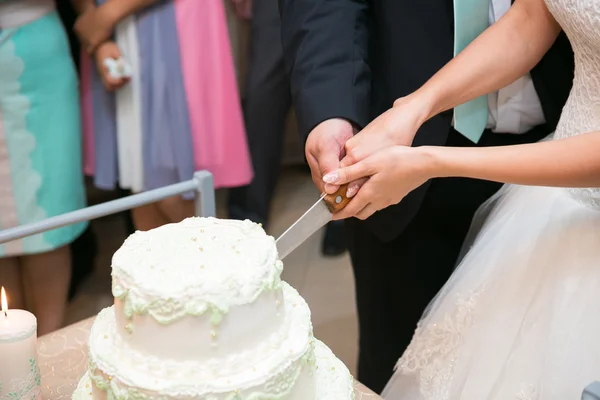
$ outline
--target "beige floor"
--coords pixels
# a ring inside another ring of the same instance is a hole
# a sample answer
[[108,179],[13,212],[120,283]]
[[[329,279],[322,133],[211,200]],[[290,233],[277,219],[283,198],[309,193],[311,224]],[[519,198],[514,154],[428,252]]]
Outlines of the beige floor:
[[[324,258],[320,254],[321,231],[286,258],[283,278],[298,290],[305,298],[312,310],[312,319],[315,335],[329,345],[354,373],[357,349],[357,323],[353,279],[350,263],[347,255],[336,258]],[[66,323],[72,323],[91,316],[112,303],[112,297],[110,291],[110,261],[112,254],[120,245],[125,237],[125,229],[122,218],[115,215],[94,221],[92,226],[99,238],[100,254],[96,261],[95,272],[85,283],[80,293],[70,306]],[[270,234],[276,236],[300,216],[318,198],[318,192],[313,186],[307,173],[287,168],[281,180],[273,208],[272,224]],[[224,193],[220,191],[217,195],[219,210],[219,217],[223,217]],[[97,200],[102,194],[93,194]]]

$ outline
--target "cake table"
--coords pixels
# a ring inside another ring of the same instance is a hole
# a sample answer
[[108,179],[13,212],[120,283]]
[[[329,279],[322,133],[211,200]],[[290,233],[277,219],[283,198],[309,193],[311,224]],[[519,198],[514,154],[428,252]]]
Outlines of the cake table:
[[[94,318],[90,318],[38,339],[39,362],[42,376],[42,390],[43,400],[71,400],[71,395],[87,368],[87,348],[88,339]],[[357,382],[356,389],[356,400],[380,400],[381,398]]]

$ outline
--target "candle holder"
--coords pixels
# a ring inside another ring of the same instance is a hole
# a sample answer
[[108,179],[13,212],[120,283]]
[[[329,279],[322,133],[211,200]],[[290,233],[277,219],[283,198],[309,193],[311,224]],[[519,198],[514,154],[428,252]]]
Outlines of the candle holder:
[[41,377],[37,359],[37,321],[34,315],[25,310],[8,310],[6,296],[2,287],[2,310],[0,314],[0,400],[41,400]]

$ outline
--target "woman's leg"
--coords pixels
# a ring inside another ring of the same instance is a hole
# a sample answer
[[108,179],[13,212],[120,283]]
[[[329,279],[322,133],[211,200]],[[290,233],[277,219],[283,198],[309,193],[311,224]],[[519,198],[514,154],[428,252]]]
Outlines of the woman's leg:
[[20,269],[19,257],[10,257],[8,258],[0,258],[0,286],[4,286],[8,299],[10,308],[19,309],[25,309],[26,305],[23,289],[22,281],[22,277]]
[[150,230],[168,223],[180,222],[181,220],[194,215],[194,204],[193,200],[185,200],[178,196],[174,196],[155,203],[136,208],[132,211],[135,228],[143,231]]
[[186,218],[194,216],[194,200],[185,200],[179,196],[174,196],[161,201],[157,203],[158,208],[164,217],[170,221],[168,222],[179,222]]
[[170,222],[161,212],[157,204],[150,204],[145,206],[139,207],[132,210],[132,214],[135,227],[138,230],[145,231],[159,227]]
[[32,311],[36,316],[38,321],[38,335],[43,335],[58,329],[62,327],[66,309],[71,270],[71,258],[69,246],[64,246],[49,252],[21,257],[21,262],[23,278],[23,283],[26,295],[31,299]]

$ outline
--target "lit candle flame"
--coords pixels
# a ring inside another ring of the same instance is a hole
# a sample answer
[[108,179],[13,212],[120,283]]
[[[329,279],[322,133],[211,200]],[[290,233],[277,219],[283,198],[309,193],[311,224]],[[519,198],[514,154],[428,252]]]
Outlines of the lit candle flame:
[[0,290],[1,306],[2,313],[4,313],[5,317],[7,317],[7,313],[8,307],[6,293],[4,287],[2,286]]

